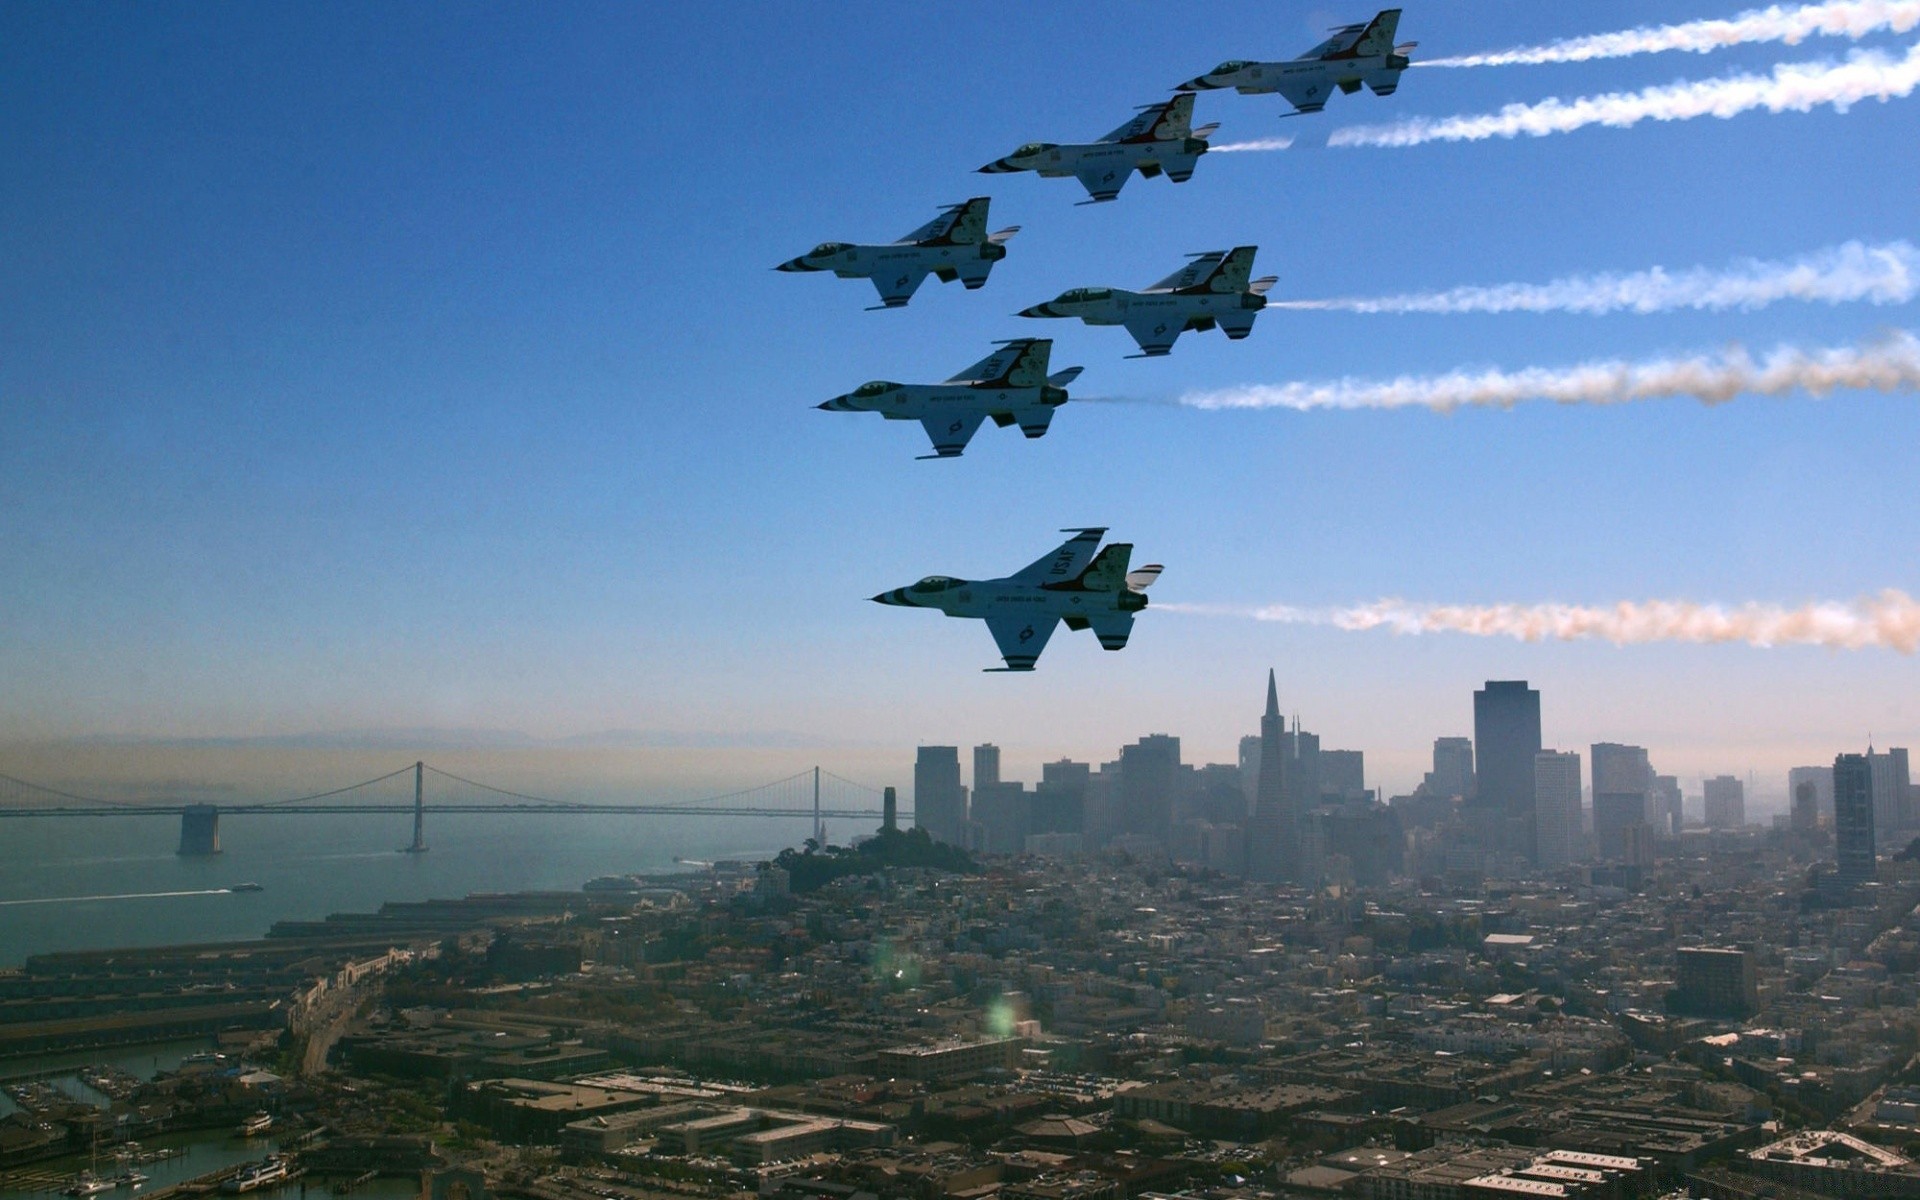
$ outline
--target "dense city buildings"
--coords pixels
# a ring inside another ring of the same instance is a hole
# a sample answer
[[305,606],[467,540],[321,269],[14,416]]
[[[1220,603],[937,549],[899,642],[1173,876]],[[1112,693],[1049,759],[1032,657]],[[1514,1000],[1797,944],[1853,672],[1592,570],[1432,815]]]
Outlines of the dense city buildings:
[[[102,1108],[20,1073],[0,1121],[0,1189],[74,1188],[95,1137],[228,1146],[235,1126],[268,1118],[301,1182],[343,1193],[386,1174],[430,1200],[1647,1200],[1920,1200],[1920,845],[1875,858],[1877,756],[1838,756],[1833,838],[1807,812],[1820,801],[1816,777],[1770,825],[1728,817],[1727,779],[1706,778],[1710,827],[1673,821],[1674,777],[1654,775],[1646,748],[1598,741],[1589,753],[1533,752],[1526,822],[1479,802],[1470,742],[1443,738],[1421,784],[1383,804],[1368,786],[1361,752],[1327,749],[1282,711],[1271,674],[1257,742],[1226,763],[1188,763],[1174,734],[1147,734],[1098,764],[1059,758],[1027,783],[983,743],[967,789],[956,746],[921,746],[914,764],[916,830],[881,819],[844,845],[803,844],[761,862],[717,862],[680,875],[602,877],[575,891],[468,897],[278,923],[263,943],[39,956],[0,974],[0,1057],[109,1050],[132,1062],[138,1038],[214,1037],[235,1059],[182,1064],[152,1082],[94,1070]],[[1537,726],[1538,693],[1489,685],[1475,725],[1503,754]],[[176,1200],[220,1190],[222,1152],[146,1194]],[[1583,829],[1583,783],[1592,780],[1594,831]]]

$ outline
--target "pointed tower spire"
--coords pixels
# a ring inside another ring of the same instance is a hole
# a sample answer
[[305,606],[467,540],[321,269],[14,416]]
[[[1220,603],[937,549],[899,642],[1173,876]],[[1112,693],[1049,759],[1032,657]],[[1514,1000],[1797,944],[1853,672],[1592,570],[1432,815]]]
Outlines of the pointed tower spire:
[[1270,717],[1279,717],[1279,711],[1277,693],[1277,684],[1274,669],[1270,667],[1269,678],[1269,687],[1266,706],[1266,715]]

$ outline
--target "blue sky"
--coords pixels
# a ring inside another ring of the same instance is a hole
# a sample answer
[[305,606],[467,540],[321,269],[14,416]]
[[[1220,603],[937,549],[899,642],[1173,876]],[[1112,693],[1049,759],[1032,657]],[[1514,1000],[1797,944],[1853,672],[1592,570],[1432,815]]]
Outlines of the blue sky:
[[[1256,723],[1265,667],[1328,743],[1367,749],[1373,782],[1410,786],[1435,735],[1469,732],[1471,690],[1486,678],[1527,677],[1542,688],[1548,742],[1641,741],[1665,771],[1766,771],[1920,734],[1911,660],[1883,651],[1545,644],[1345,632],[1148,611],[1123,654],[1062,632],[1032,678],[980,674],[997,660],[984,628],[865,602],[922,574],[998,575],[1050,547],[1058,527],[1101,523],[1167,568],[1156,601],[1326,606],[1397,596],[1426,601],[1801,600],[1916,589],[1913,397],[1870,395],[1453,413],[1207,413],[1154,404],[1071,404],[1039,442],[988,427],[959,462],[919,462],[918,430],[812,406],[869,378],[941,379],[1001,338],[1046,332],[1084,395],[1169,399],[1191,389],[1799,343],[1846,344],[1913,323],[1909,306],[1780,304],[1751,314],[1402,316],[1269,311],[1246,342],[1189,334],[1166,360],[1130,361],[1124,333],[1010,315],[1075,284],[1145,285],[1196,251],[1254,242],[1282,300],[1795,256],[1845,241],[1915,238],[1917,99],[1459,145],[1210,156],[1187,185],[1135,178],[1116,204],[1079,208],[1073,182],[971,173],[1024,141],[1090,139],[1222,58],[1292,56],[1368,9],[1282,3],[1178,15],[1160,4],[678,8],[632,5],[7,5],[0,22],[0,612],[0,739],[476,726],[560,736],[610,728],[767,731],[909,757],[915,741],[999,741],[1013,771],[1061,753],[1096,757],[1151,729],[1182,734],[1193,758],[1222,758]],[[1845,55],[1846,41],[1576,64],[1409,72],[1395,97],[1337,96],[1320,117],[1282,120],[1279,98],[1203,94],[1196,114],[1231,141],[1655,85]],[[767,269],[819,241],[897,238],[945,203],[984,193],[1020,233],[982,291],[928,283],[905,312],[872,312],[866,284]],[[1412,5],[1399,30],[1432,57],[1739,11],[1738,3]],[[1864,41],[1903,54],[1913,35]]]

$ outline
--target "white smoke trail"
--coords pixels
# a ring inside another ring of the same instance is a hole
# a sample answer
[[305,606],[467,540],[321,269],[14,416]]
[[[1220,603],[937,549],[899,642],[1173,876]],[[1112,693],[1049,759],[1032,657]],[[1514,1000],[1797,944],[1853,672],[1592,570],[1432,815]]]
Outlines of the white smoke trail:
[[1704,53],[1739,44],[1774,42],[1795,45],[1812,35],[1857,39],[1881,31],[1906,33],[1920,23],[1920,0],[1830,0],[1824,3],[1789,6],[1774,5],[1723,19],[1710,19],[1559,40],[1550,44],[1494,53],[1420,61],[1419,66],[1468,67],[1578,62],[1668,51]]
[[1156,609],[1268,621],[1322,625],[1352,631],[1388,630],[1396,634],[1453,633],[1524,640],[1605,640],[1621,646],[1657,643],[1740,643],[1761,647],[1807,645],[1849,650],[1884,648],[1911,655],[1920,645],[1920,603],[1901,590],[1891,589],[1850,602],[1818,601],[1792,608],[1752,602],[1734,606],[1663,600],[1597,606],[1564,604],[1432,605],[1389,599],[1347,608],[1318,610],[1281,606],[1237,608],[1227,606],[1156,604]]
[[1529,368],[1514,372],[1461,370],[1438,376],[1404,376],[1382,382],[1348,378],[1330,382],[1248,386],[1184,394],[1177,403],[1199,409],[1367,410],[1418,407],[1444,411],[1464,406],[1508,407],[1526,401],[1548,400],[1564,404],[1608,404],[1676,397],[1693,398],[1710,405],[1726,402],[1741,394],[1780,395],[1801,391],[1820,396],[1838,388],[1920,392],[1920,338],[1907,331],[1896,331],[1863,346],[1808,349],[1780,346],[1758,361],[1737,345],[1717,353],[1639,362],[1600,361],[1563,368]]
[[1471,141],[1562,133],[1597,124],[1625,128],[1646,120],[1675,121],[1709,116],[1724,119],[1755,109],[1804,112],[1825,104],[1843,112],[1861,100],[1906,97],[1920,82],[1920,45],[1915,45],[1898,61],[1877,50],[1853,52],[1845,63],[1828,62],[1780,64],[1768,75],[1746,74],[1566,100],[1553,98],[1533,104],[1508,104],[1497,113],[1411,119],[1390,125],[1348,127],[1332,132],[1329,146],[1407,147],[1438,141]]
[[1743,261],[1723,270],[1696,268],[1670,274],[1660,267],[1634,273],[1568,277],[1543,284],[1509,284],[1461,287],[1439,292],[1378,297],[1274,302],[1271,307],[1369,313],[1440,313],[1567,312],[1593,315],[1622,311],[1646,314],[1681,309],[1712,310],[1752,310],[1785,300],[1834,303],[1864,301],[1876,304],[1906,303],[1920,293],[1920,251],[1904,240],[1872,247],[1855,240],[1786,262]]
[[1288,149],[1293,145],[1294,139],[1290,137],[1272,137],[1211,146],[1210,152],[1276,151]]

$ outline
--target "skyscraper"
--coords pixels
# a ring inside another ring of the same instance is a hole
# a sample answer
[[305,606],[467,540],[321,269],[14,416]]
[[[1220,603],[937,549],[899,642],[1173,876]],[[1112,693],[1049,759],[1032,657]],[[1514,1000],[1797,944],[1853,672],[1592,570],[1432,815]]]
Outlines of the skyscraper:
[[1591,746],[1591,761],[1593,796],[1593,826],[1597,853],[1602,860],[1628,860],[1635,841],[1634,827],[1649,824],[1648,800],[1655,776],[1644,747],[1610,743],[1598,743]]
[[1474,696],[1474,742],[1477,753],[1477,792],[1472,806],[1481,816],[1486,835],[1502,848],[1531,859],[1533,855],[1534,761],[1541,748],[1540,695],[1524,681],[1489,681]]
[[1655,832],[1662,836],[1669,836],[1679,833],[1683,824],[1683,796],[1677,777],[1672,775],[1655,775],[1648,805],[1649,821]]
[[1581,823],[1581,760],[1578,754],[1543,749],[1535,758],[1535,864],[1544,869],[1553,869],[1572,863]]
[[1810,779],[1802,779],[1791,784],[1790,807],[1790,827],[1797,834],[1812,834],[1818,830],[1820,812],[1819,793],[1815,783]]
[[1833,768],[1837,878],[1842,885],[1851,886],[1875,880],[1877,876],[1875,841],[1873,782],[1869,756],[1859,754],[1842,754],[1836,757]]
[[1745,826],[1744,789],[1741,779],[1729,774],[1703,780],[1703,799],[1705,824],[1711,829],[1739,829]]
[[1424,782],[1429,793],[1441,797],[1467,797],[1473,794],[1474,780],[1474,753],[1472,740],[1465,737],[1440,737],[1433,742],[1433,769]]
[[936,840],[965,845],[966,794],[961,784],[958,748],[954,746],[920,746],[918,752],[914,772],[914,792],[915,824]]
[[1833,772],[1831,766],[1804,766],[1790,769],[1788,776],[1788,793],[1790,797],[1800,795],[1799,788],[1802,783],[1809,783],[1814,787],[1817,810],[1815,816],[1817,825],[1830,823],[1833,806]]
[[982,787],[990,787],[1000,782],[1000,750],[996,745],[989,743],[977,745],[973,749],[973,771],[972,788],[976,794]]
[[1912,823],[1908,809],[1909,779],[1908,750],[1896,747],[1882,753],[1868,752],[1872,780],[1876,831],[1885,834],[1908,828]]
[[1248,827],[1248,877],[1263,881],[1284,881],[1292,878],[1297,822],[1295,813],[1288,806],[1286,732],[1278,701],[1276,676],[1270,668],[1266,707],[1261,720],[1258,782],[1255,791],[1255,808]]
[[1165,840],[1170,832],[1180,764],[1180,738],[1165,734],[1152,734],[1122,748],[1120,762],[1119,824],[1121,832]]

